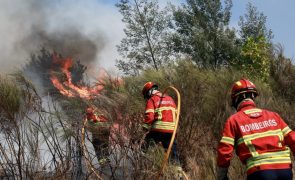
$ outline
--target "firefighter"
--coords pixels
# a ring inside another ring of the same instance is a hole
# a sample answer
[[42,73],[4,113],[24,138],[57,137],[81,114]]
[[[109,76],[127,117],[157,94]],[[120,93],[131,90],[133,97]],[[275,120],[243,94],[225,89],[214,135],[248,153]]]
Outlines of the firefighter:
[[107,119],[103,114],[99,113],[98,109],[94,106],[88,106],[86,110],[87,125],[87,129],[92,133],[92,140],[91,140],[94,147],[95,153],[97,157],[98,161],[101,165],[106,163],[108,161],[109,153],[109,144],[110,128],[110,124]]
[[247,79],[241,79],[232,86],[231,95],[232,105],[237,111],[236,113],[229,117],[225,124],[221,140],[218,146],[217,164],[218,166],[217,173],[218,179],[227,179],[227,173],[234,148],[242,163],[246,165],[247,173],[247,179],[251,180],[256,179],[262,180],[266,179],[269,180],[278,179],[291,180],[293,175],[291,168],[290,149],[294,155],[295,149],[295,134],[282,119],[277,113],[263,109],[257,108],[254,101],[258,94],[256,87],[252,82]]
[[[147,146],[150,146],[152,142],[160,144],[167,150],[169,146],[173,131],[174,131],[175,124],[176,110],[176,106],[174,100],[169,96],[158,91],[158,85],[152,82],[147,82],[143,88],[142,93],[146,101],[145,116],[143,126],[148,132],[145,138]],[[179,164],[179,159],[176,147],[176,143],[174,140],[172,148],[172,159],[175,163]]]

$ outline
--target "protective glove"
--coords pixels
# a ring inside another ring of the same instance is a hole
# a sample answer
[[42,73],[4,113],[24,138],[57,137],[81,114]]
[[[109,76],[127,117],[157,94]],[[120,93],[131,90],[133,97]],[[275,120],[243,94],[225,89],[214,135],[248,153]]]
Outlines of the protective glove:
[[229,179],[227,175],[228,171],[228,168],[217,167],[217,179],[220,180],[228,180]]

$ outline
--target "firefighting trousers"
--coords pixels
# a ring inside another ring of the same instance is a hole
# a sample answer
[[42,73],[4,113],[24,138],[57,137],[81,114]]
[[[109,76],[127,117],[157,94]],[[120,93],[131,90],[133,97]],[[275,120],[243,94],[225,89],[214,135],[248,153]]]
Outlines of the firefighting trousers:
[[109,141],[110,131],[103,131],[98,134],[93,133],[92,136],[92,143],[94,147],[95,153],[97,157],[98,161],[99,161],[104,158],[108,158],[109,154]]
[[[146,135],[145,142],[146,140],[146,145],[145,149],[149,148],[151,145],[156,144],[161,144],[165,150],[167,150],[169,146],[171,138],[172,138],[172,133],[165,133],[153,131],[151,131]],[[171,151],[171,157],[170,155],[172,161],[177,164],[180,165],[179,154],[178,154],[176,141],[174,140]]]
[[257,171],[247,176],[247,180],[292,180],[293,176],[292,171],[291,169],[274,169],[272,170],[263,170]]

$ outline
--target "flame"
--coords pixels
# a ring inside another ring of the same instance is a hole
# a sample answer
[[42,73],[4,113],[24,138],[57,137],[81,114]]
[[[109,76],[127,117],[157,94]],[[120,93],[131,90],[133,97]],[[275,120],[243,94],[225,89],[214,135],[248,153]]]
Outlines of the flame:
[[62,84],[57,78],[58,77],[52,76],[50,78],[54,86],[58,89],[61,94],[69,97],[75,97],[75,95],[71,91],[64,88]]
[[[68,97],[74,97],[78,96],[85,99],[90,99],[100,94],[101,90],[103,90],[104,86],[103,83],[97,84],[93,87],[82,86],[78,86],[72,83],[72,77],[71,73],[69,69],[73,66],[73,61],[71,58],[67,58],[63,59],[54,54],[53,57],[53,63],[60,66],[61,70],[61,71],[64,75],[65,73],[66,81],[62,82],[60,81],[56,75],[55,75],[53,70],[50,71],[50,78],[55,88],[57,88],[62,95],[64,95]],[[104,75],[101,75],[98,77],[102,79]],[[99,81],[102,82],[104,81]]]

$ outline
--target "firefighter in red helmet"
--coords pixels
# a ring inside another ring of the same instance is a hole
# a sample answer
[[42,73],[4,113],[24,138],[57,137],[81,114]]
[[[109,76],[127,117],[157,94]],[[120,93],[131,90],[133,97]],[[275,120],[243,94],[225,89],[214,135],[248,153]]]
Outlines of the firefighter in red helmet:
[[[142,90],[142,94],[146,100],[145,116],[143,126],[145,129],[149,131],[146,137],[147,147],[153,142],[161,144],[167,150],[175,127],[176,107],[174,100],[170,96],[161,93],[158,89],[158,85],[152,82],[147,82],[144,86]],[[176,147],[176,143],[174,140],[172,148],[172,159],[179,165],[179,159]]]
[[218,179],[227,179],[227,173],[234,148],[242,163],[246,165],[247,173],[247,179],[251,180],[256,179],[262,180],[265,179],[278,179],[291,180],[293,175],[291,168],[290,150],[295,154],[295,134],[277,113],[263,109],[257,108],[254,101],[258,94],[256,87],[252,82],[247,79],[241,79],[233,85],[231,93],[232,105],[237,111],[236,113],[229,117],[224,126],[222,138],[218,146],[217,164],[218,166],[217,173]]

